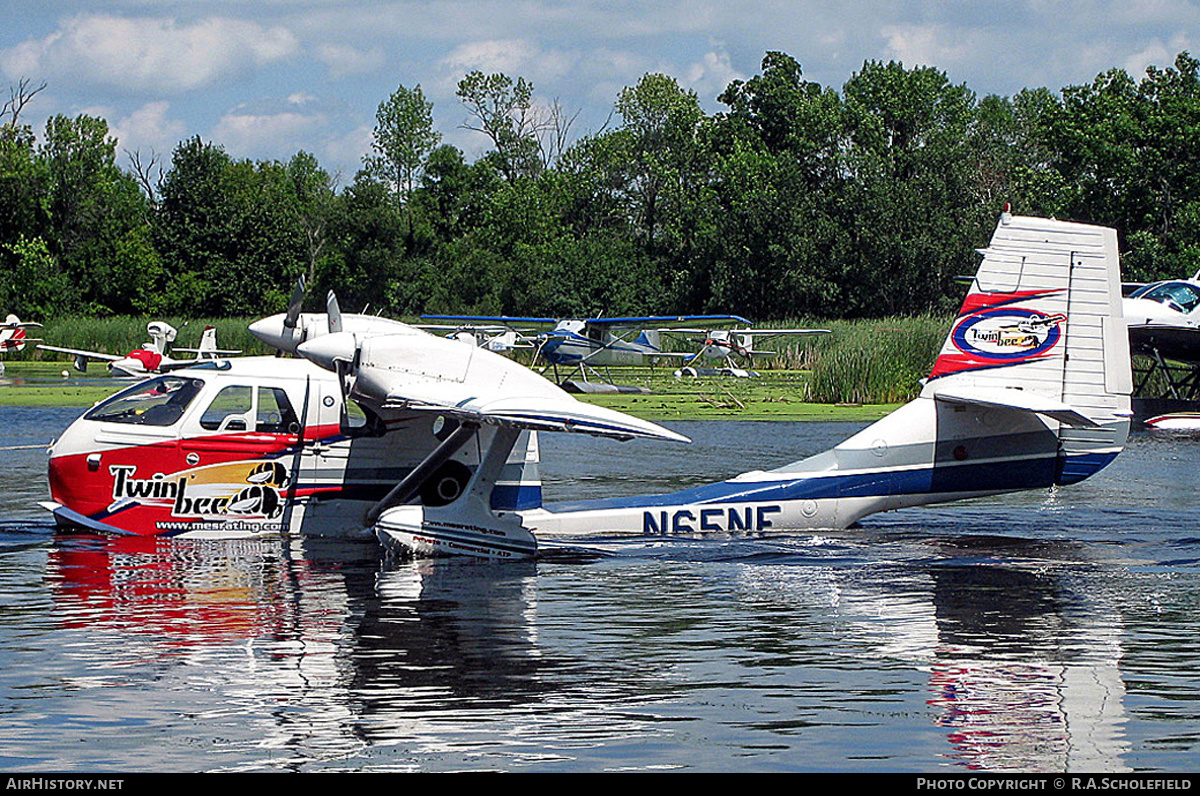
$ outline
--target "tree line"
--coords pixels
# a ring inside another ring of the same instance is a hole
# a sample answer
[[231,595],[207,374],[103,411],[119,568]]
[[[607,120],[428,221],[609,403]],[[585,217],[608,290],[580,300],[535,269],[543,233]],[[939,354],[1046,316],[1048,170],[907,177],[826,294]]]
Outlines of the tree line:
[[935,68],[869,61],[837,91],[807,80],[793,56],[769,51],[757,76],[732,83],[717,97],[724,110],[705,114],[697,96],[664,74],[648,74],[616,96],[611,121],[595,133],[573,137],[573,116],[557,103],[539,102],[529,81],[473,71],[458,83],[458,97],[491,148],[473,162],[439,138],[421,86],[401,86],[378,106],[372,148],[352,182],[342,186],[306,151],[283,161],[236,160],[218,143],[193,137],[180,143],[165,163],[130,152],[131,168],[117,166],[117,144],[103,118],[53,116],[39,138],[21,116],[40,88],[21,80],[0,113],[0,310],[34,320],[66,314],[216,317],[257,316],[280,311],[301,274],[316,297],[334,289],[344,309],[407,317],[429,312],[551,316],[736,313],[760,322],[795,318],[884,317],[956,310],[963,290],[954,277],[973,271],[1001,210],[1113,225],[1120,233],[1125,280],[1191,275],[1200,270],[1200,66],[1187,52],[1136,80],[1119,68],[1103,72],[1089,84],[981,97]]

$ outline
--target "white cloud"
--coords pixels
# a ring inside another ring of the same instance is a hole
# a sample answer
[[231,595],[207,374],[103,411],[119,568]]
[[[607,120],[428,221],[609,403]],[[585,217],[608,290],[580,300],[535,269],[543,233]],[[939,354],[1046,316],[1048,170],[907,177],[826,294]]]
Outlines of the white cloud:
[[487,73],[502,72],[509,75],[522,75],[532,66],[536,65],[540,55],[540,49],[532,42],[516,39],[500,40],[474,41],[456,47],[442,61],[442,65],[452,73],[461,75],[473,70],[478,70]]
[[1130,75],[1137,79],[1144,75],[1148,66],[1153,66],[1163,69],[1174,66],[1176,56],[1181,52],[1186,51],[1192,52],[1196,49],[1185,34],[1178,34],[1168,43],[1156,39],[1149,42],[1140,51],[1130,54],[1125,60],[1122,66]]
[[115,122],[109,117],[113,135],[117,138],[119,149],[132,151],[152,150],[160,154],[169,154],[187,134],[187,124],[181,120],[168,117],[170,106],[166,101],[155,101],[147,104]]
[[728,52],[706,52],[701,60],[693,63],[686,68],[680,79],[681,86],[695,90],[702,103],[707,105],[735,80],[744,80],[745,76],[733,67]]
[[379,69],[385,62],[385,52],[379,47],[373,47],[365,50],[347,45],[332,43],[324,43],[317,46],[316,51],[318,59],[328,67],[331,75],[336,78],[359,74],[369,74]]
[[299,149],[312,149],[311,141],[320,136],[328,126],[329,120],[325,113],[286,109],[272,112],[257,112],[247,109],[236,109],[220,117],[211,134],[212,140],[220,142],[233,157],[242,157],[286,160]]
[[967,61],[977,52],[978,44],[972,30],[952,29],[938,25],[905,24],[884,27],[881,32],[890,57],[902,63],[908,68],[922,66],[935,67],[943,71]]
[[35,74],[54,79],[82,82],[132,94],[144,92],[173,94],[210,86],[297,54],[298,40],[287,30],[278,26],[265,26],[249,21],[214,17],[186,24],[160,18],[125,18],[104,14],[83,14],[64,21],[59,29],[39,39],[29,39],[0,52],[0,66],[8,76]]

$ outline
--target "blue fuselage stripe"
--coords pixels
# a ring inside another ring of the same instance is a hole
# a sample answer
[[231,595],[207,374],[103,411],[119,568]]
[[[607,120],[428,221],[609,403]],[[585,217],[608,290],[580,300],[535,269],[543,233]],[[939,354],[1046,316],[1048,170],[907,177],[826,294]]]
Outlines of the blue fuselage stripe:
[[712,504],[881,497],[901,495],[971,493],[1033,489],[1078,481],[1096,472],[1114,459],[1117,453],[1095,453],[1070,456],[1048,456],[1026,459],[950,465],[939,465],[910,469],[848,474],[836,474],[767,481],[725,481],[664,494],[555,503],[544,506],[548,511],[558,512]]

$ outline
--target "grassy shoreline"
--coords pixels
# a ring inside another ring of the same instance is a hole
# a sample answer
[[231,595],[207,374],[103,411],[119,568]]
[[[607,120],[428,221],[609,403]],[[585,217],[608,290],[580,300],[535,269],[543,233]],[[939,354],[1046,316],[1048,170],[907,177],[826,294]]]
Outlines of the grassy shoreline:
[[[867,421],[879,418],[895,408],[896,404],[846,404],[814,403],[803,400],[808,373],[799,371],[763,371],[759,378],[741,379],[726,377],[676,378],[668,369],[625,369],[614,374],[618,382],[648,388],[648,393],[604,395],[579,395],[580,400],[613,408],[649,420],[685,420],[722,419],[774,421]],[[99,366],[96,374],[79,374],[62,362],[8,361],[0,381],[0,407],[88,407],[117,391],[128,381],[111,378]]]

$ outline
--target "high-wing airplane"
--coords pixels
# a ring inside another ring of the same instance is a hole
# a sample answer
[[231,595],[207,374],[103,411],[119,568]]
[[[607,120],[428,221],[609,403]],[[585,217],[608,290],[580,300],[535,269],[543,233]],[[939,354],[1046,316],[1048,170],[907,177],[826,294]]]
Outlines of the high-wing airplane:
[[37,345],[40,349],[74,356],[74,367],[81,372],[86,372],[89,361],[104,361],[111,373],[119,377],[139,377],[189,366],[204,361],[240,354],[240,350],[223,350],[216,347],[216,327],[208,326],[204,329],[198,349],[174,349],[178,352],[195,354],[192,359],[178,359],[169,355],[170,347],[178,335],[176,329],[165,322],[155,321],[148,324],[147,331],[152,339],[141,347],[123,356],[90,351],[43,345]]
[[[14,314],[8,314],[5,320],[0,326],[0,355],[22,351],[27,343],[35,342],[38,338],[29,338],[26,329],[34,327],[42,327],[41,323],[22,321]],[[0,362],[0,374],[4,374],[4,365]]]
[[[1148,427],[1175,430],[1200,430],[1200,327],[1200,273],[1191,279],[1176,279],[1135,286],[1123,300],[1124,314],[1128,324],[1132,352],[1146,357],[1150,366],[1137,369],[1133,403],[1137,414]],[[1145,394],[1156,373],[1167,391],[1164,395],[1152,396]]]
[[[722,374],[743,377],[757,375],[744,366],[752,366],[754,359],[777,356],[778,352],[773,350],[755,349],[756,343],[787,336],[810,336],[832,333],[826,329],[756,329],[746,328],[727,330],[702,330],[703,337],[698,339],[702,347],[686,361],[680,375],[699,375],[708,369],[696,366],[703,360],[719,360],[723,363],[716,371]],[[665,330],[677,334],[694,334],[697,330]]]
[[[713,326],[724,324],[749,324],[743,317],[729,315],[653,316],[571,319],[529,317],[429,315],[421,320],[450,321],[461,324],[483,324],[485,328],[499,325],[515,330],[521,327],[551,327],[535,336],[535,358],[544,359],[555,374],[555,380],[574,391],[587,392],[622,389],[613,384],[612,379],[601,375],[597,368],[656,364],[665,360],[684,362],[690,355],[686,353],[664,351],[660,335],[666,327],[681,323],[704,323]],[[568,376],[578,372],[579,380],[559,378],[559,367],[569,368]],[[598,376],[599,382],[590,380],[589,375]],[[528,339],[528,332],[520,332],[524,339]]]
[[[874,512],[1077,482],[1105,467],[1124,447],[1130,424],[1131,371],[1128,332],[1122,315],[1117,240],[1113,230],[1088,224],[1002,215],[961,310],[918,397],[831,450],[770,471],[750,471],[729,480],[672,493],[509,510],[496,508],[494,493],[520,430],[583,431],[611,436],[678,440],[674,432],[567,401],[531,371],[512,371],[478,348],[447,349],[453,342],[407,334],[343,332],[316,337],[297,346],[298,353],[342,377],[348,395],[365,406],[406,408],[454,417],[463,429],[495,429],[460,497],[438,507],[403,502],[415,484],[406,478],[369,518],[386,548],[419,555],[458,554],[505,558],[534,556],[540,538],[578,538],[597,533],[646,535],[751,533],[765,534],[848,527]],[[473,439],[469,432],[428,455],[430,466]]]

